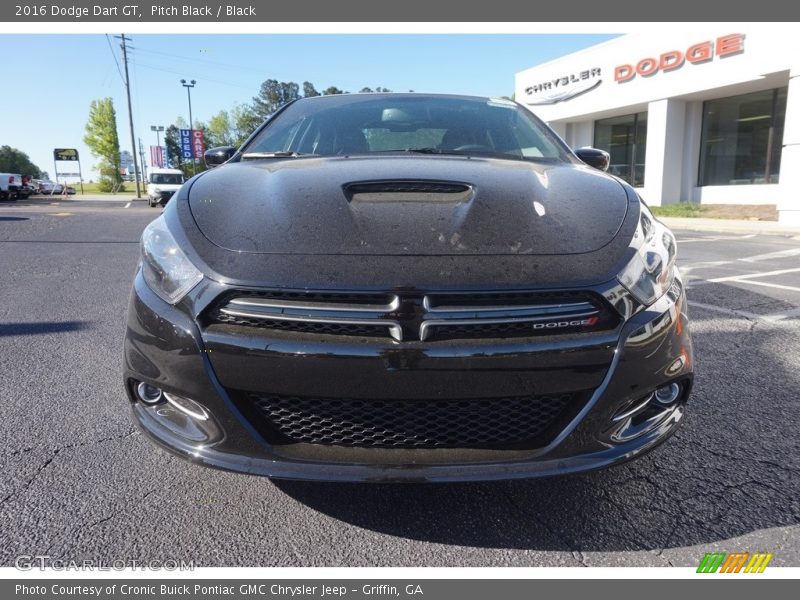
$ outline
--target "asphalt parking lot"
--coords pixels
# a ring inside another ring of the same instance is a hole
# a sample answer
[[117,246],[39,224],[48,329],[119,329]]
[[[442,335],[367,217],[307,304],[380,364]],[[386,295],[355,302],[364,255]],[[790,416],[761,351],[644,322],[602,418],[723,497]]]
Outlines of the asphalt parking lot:
[[696,384],[684,426],[671,440],[646,457],[614,469],[568,478],[479,484],[407,485],[318,484],[278,481],[216,471],[189,464],[156,448],[131,426],[120,378],[124,316],[142,228],[160,212],[141,202],[34,200],[0,204],[0,465],[0,565],[12,565],[18,555],[45,555],[65,559],[185,559],[202,566],[695,566],[708,551],[773,551],[773,565],[800,566],[800,410],[800,236],[678,231],[680,264],[690,286],[690,308],[696,356]]

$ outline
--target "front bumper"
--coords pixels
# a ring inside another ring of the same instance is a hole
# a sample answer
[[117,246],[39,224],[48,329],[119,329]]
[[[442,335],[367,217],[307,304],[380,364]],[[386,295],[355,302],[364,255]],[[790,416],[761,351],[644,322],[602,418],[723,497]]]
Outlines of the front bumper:
[[[181,309],[167,305],[152,293],[138,274],[132,292],[125,346],[125,379],[134,419],[153,441],[186,459],[216,468],[281,478],[339,481],[459,481],[505,479],[559,475],[606,467],[635,458],[663,442],[680,424],[692,382],[693,357],[682,287],[613,330],[596,335],[558,340],[543,338],[499,346],[441,348],[421,359],[418,351],[404,363],[402,347],[387,358],[386,349],[363,347],[348,353],[310,352],[282,344],[258,344],[256,340],[239,339],[235,347],[227,340],[202,332],[196,321]],[[406,450],[321,448],[303,444],[283,446],[270,443],[232,392],[244,379],[282,393],[344,395],[361,385],[388,399],[403,394],[438,397],[444,394],[489,394],[487,387],[504,388],[496,393],[521,393],[545,387],[548,391],[562,387],[591,388],[588,399],[544,446],[533,449],[477,450]],[[166,426],[157,409],[138,401],[130,382],[145,382],[205,406],[221,434],[210,443],[194,441]],[[647,397],[654,389],[674,381],[682,384],[680,399],[641,423],[622,431],[625,420],[614,420]]]
[[154,201],[158,204],[165,206],[175,194],[175,191],[161,191],[156,193],[154,197]]

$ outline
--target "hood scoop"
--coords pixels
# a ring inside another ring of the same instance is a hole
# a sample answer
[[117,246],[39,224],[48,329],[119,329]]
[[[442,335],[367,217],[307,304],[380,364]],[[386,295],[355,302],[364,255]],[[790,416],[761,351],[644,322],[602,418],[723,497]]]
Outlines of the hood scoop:
[[345,197],[349,203],[358,202],[440,202],[461,203],[471,200],[473,196],[473,189],[471,185],[459,182],[453,182],[432,180],[405,179],[401,180],[377,180],[346,183],[342,187]]

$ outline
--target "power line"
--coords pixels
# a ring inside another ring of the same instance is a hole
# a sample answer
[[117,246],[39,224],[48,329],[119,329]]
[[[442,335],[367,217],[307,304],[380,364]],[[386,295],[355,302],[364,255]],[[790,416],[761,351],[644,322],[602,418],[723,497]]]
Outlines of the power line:
[[104,34],[108,43],[109,47],[120,77],[125,84],[125,81],[121,70],[115,53],[108,34]]
[[[237,84],[225,81],[204,77],[201,78],[205,82],[217,83],[223,85],[231,87],[236,87],[253,91],[254,89],[258,90],[258,85],[252,86],[241,84]],[[137,61],[137,67],[173,74],[181,75],[184,72],[154,66]]]
[[205,59],[195,58],[177,54],[146,49],[140,49],[140,51],[145,53],[168,57],[173,59],[194,62],[203,64],[219,66],[228,70],[238,70],[246,72],[251,72],[251,69],[240,64],[227,63]]

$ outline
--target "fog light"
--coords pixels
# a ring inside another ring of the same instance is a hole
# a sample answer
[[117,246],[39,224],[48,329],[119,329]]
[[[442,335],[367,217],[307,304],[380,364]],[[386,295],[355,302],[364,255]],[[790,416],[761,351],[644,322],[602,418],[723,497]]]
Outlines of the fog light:
[[678,383],[672,383],[656,389],[655,398],[659,403],[666,405],[671,404],[677,400],[680,394],[681,388]]
[[147,404],[157,404],[162,398],[163,394],[161,389],[146,383],[142,382],[137,385],[136,390],[138,398],[143,402]]
[[209,416],[205,409],[198,403],[188,398],[169,393],[163,393],[164,397],[168,403],[181,412],[193,418],[204,421],[209,419]]

